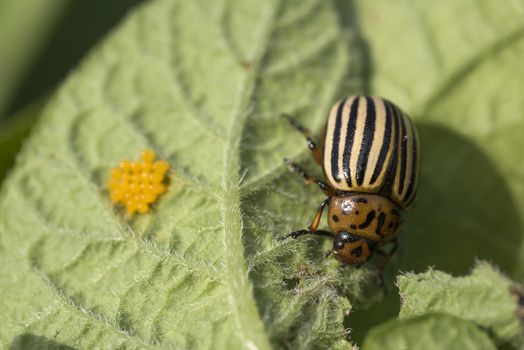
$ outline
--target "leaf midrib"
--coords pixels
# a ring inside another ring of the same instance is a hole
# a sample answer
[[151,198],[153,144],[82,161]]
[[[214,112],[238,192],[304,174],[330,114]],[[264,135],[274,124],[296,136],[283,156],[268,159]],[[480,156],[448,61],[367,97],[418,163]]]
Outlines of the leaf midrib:
[[222,187],[221,210],[224,233],[225,279],[230,291],[229,299],[236,325],[240,332],[245,347],[249,349],[270,349],[269,340],[267,336],[255,302],[247,271],[248,271],[244,258],[244,251],[242,239],[243,233],[243,226],[240,205],[240,194],[241,170],[239,146],[248,116],[247,112],[251,99],[256,89],[260,71],[263,66],[268,47],[268,42],[273,32],[274,24],[280,5],[280,0],[274,6],[273,11],[266,15],[261,29],[256,36],[254,42],[259,43],[254,48],[247,61],[253,62],[246,75],[239,85],[239,98],[229,118],[229,122],[226,132],[226,143],[224,151],[224,165],[222,177]]

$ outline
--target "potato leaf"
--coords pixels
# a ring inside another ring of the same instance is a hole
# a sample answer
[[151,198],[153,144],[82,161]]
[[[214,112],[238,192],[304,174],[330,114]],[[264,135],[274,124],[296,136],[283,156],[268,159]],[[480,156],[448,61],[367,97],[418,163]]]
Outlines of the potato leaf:
[[[315,238],[283,242],[278,239],[289,231],[304,227],[323,195],[315,188],[306,189],[299,179],[288,173],[282,161],[285,156],[300,160],[309,157],[305,141],[278,116],[283,112],[294,113],[306,125],[318,129],[330,104],[361,83],[351,27],[340,23],[335,6],[329,1],[202,1],[158,0],[137,8],[85,61],[61,87],[44,112],[39,125],[20,156],[16,168],[3,187],[0,202],[0,323],[0,346],[49,339],[63,345],[81,348],[158,348],[267,349],[270,345],[297,348],[348,348],[343,319],[354,303],[371,299],[377,292],[361,295],[368,281],[378,284],[369,270],[340,269],[337,262],[323,258],[325,250]],[[150,215],[128,217],[110,204],[106,189],[109,170],[122,159],[133,159],[150,147],[173,168],[168,192]]]

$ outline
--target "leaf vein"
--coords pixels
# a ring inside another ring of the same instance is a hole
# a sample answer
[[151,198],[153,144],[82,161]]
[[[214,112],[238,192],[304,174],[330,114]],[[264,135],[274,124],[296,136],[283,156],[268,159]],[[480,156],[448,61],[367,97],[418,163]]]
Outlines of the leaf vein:
[[509,48],[516,42],[524,37],[524,25],[505,35],[492,43],[486,48],[480,51],[456,69],[449,75],[435,88],[432,94],[422,105],[417,114],[421,116],[428,115],[431,110],[437,105],[440,100],[451,94],[455,87],[470,76],[478,67],[488,60],[498,55],[504,50]]

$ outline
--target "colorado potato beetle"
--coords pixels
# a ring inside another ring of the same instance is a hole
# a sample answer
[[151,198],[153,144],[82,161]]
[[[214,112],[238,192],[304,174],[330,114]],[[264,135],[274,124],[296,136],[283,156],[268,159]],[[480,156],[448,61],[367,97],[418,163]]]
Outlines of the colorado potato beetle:
[[[308,229],[294,231],[285,236],[295,239],[306,234],[313,234],[326,236],[334,238],[333,248],[329,251],[341,262],[354,265],[361,265],[370,259],[375,252],[384,255],[384,264],[396,250],[398,229],[402,221],[402,215],[413,207],[416,197],[420,159],[419,143],[416,129],[410,118],[399,109],[396,105],[385,99],[371,96],[351,96],[336,103],[329,113],[321,141],[318,147],[311,137],[309,132],[290,116],[286,116],[292,126],[304,135],[314,160],[323,167],[325,181],[309,176],[299,165],[286,160],[291,170],[303,177],[306,184],[317,184],[328,197],[319,207]],[[331,231],[318,230],[322,213],[328,205],[328,225]],[[388,254],[378,248],[390,242],[395,244]]]

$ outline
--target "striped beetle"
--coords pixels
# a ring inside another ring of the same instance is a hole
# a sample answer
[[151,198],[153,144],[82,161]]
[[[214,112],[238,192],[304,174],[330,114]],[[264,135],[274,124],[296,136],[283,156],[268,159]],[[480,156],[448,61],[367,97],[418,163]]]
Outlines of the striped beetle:
[[[369,260],[375,252],[385,256],[381,266],[385,265],[397,248],[397,232],[402,220],[402,214],[412,208],[416,197],[419,169],[420,156],[417,132],[413,123],[396,105],[382,98],[367,96],[351,96],[334,104],[329,114],[322,139],[319,146],[311,139],[309,131],[289,116],[285,115],[293,127],[303,134],[314,159],[323,169],[326,182],[310,176],[298,165],[286,160],[291,170],[303,177],[306,184],[317,184],[328,197],[319,207],[308,229],[294,231],[285,236],[295,238],[307,234],[316,234],[335,238],[333,248],[329,251],[340,261],[347,264],[360,265]],[[322,213],[328,205],[328,225],[332,232],[318,229]],[[395,243],[388,254],[377,248],[390,242]]]

